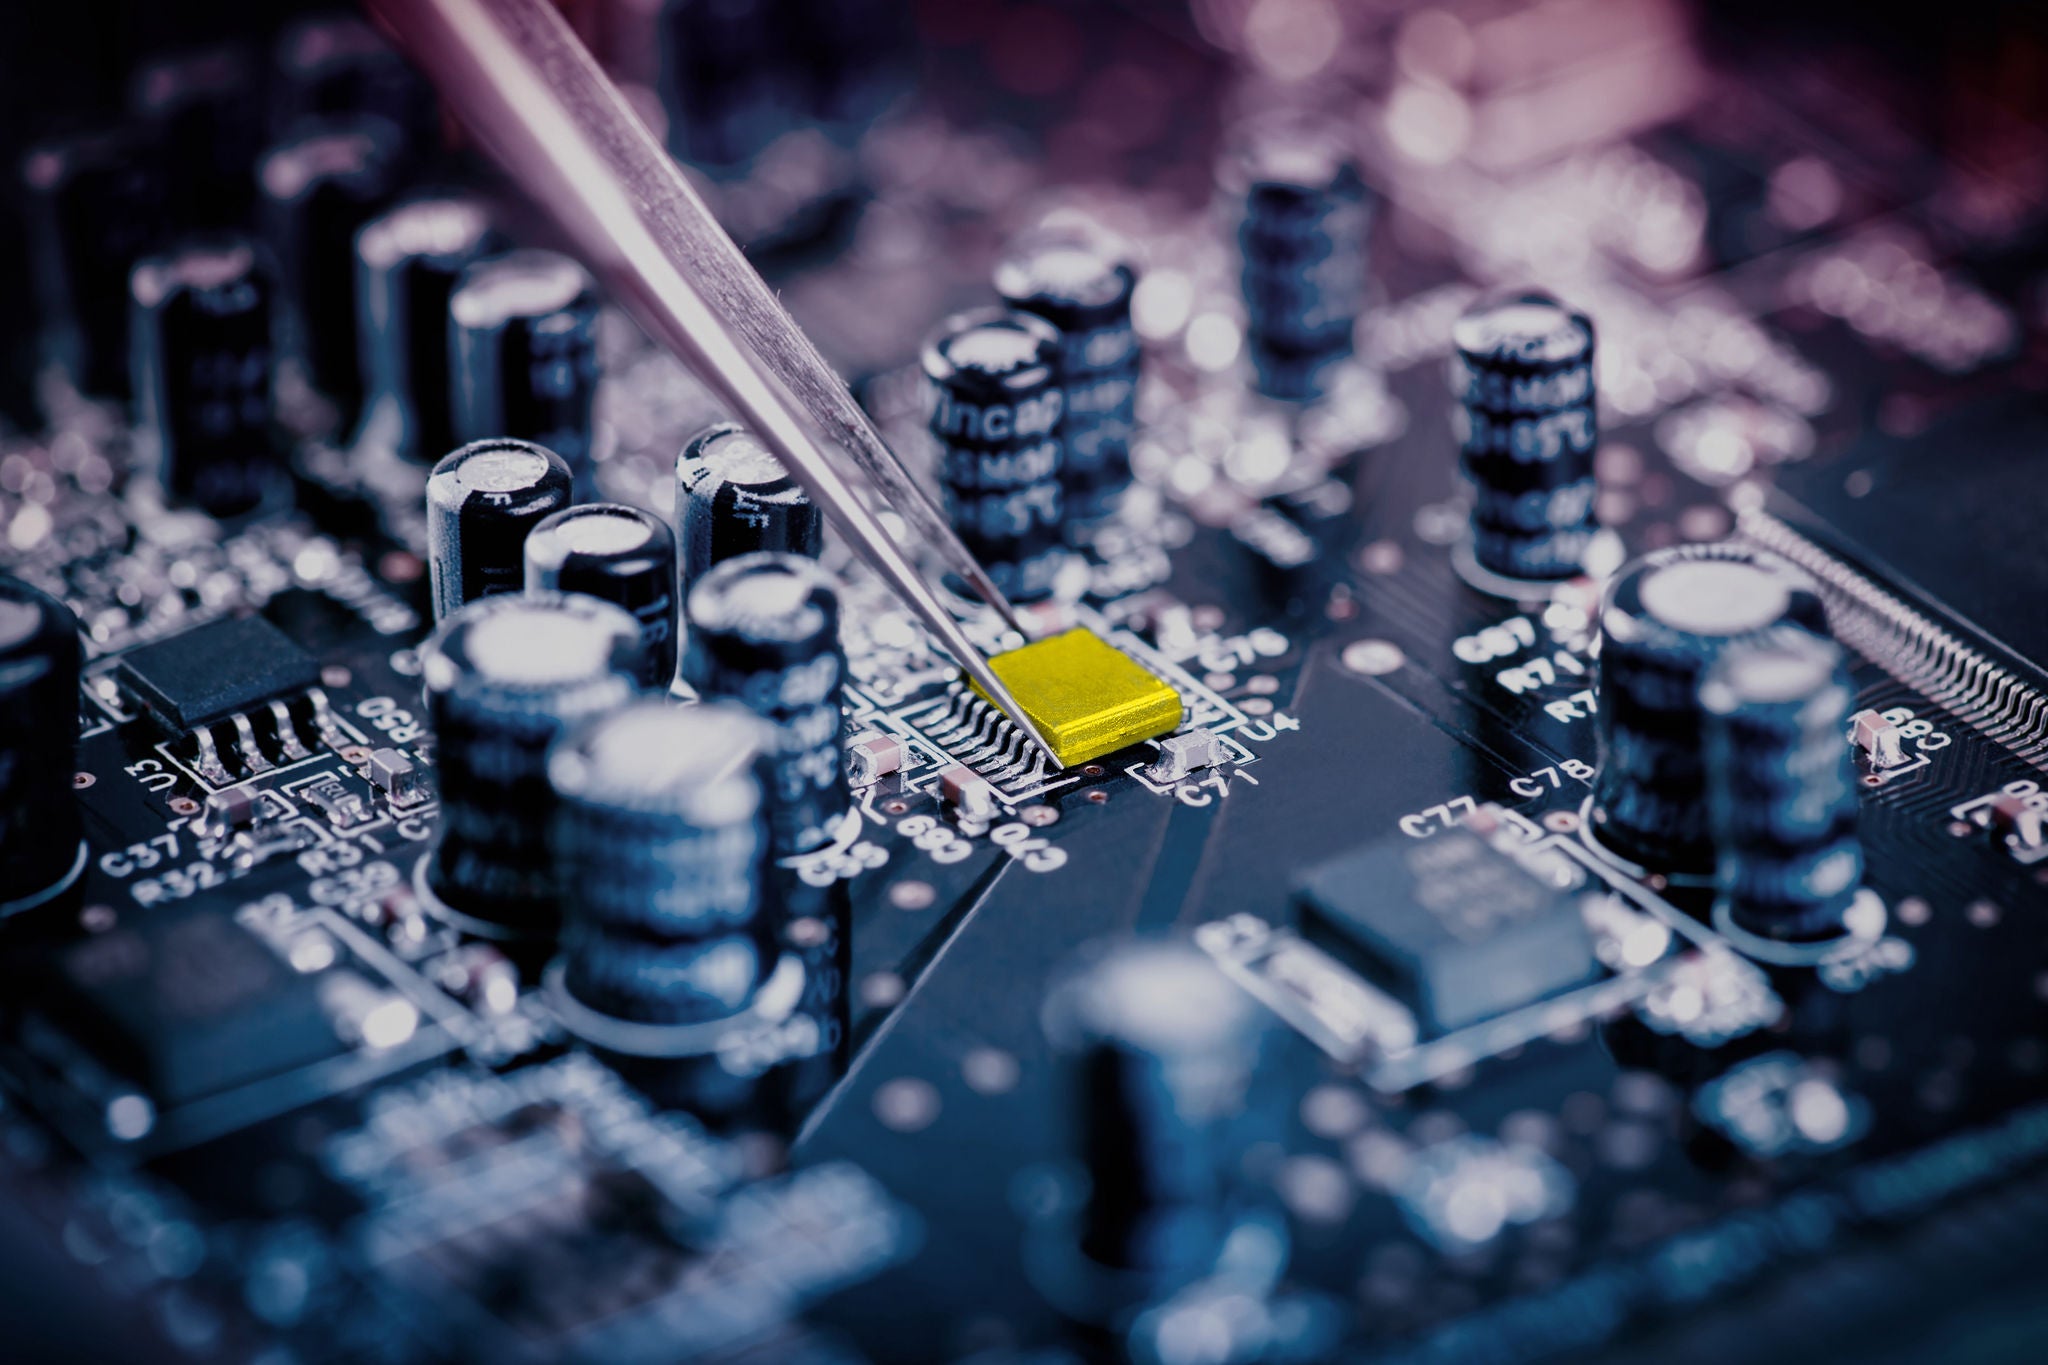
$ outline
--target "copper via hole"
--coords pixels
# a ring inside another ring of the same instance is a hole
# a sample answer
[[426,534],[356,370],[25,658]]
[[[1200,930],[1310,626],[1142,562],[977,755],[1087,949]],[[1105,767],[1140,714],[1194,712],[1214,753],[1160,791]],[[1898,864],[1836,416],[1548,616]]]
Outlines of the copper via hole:
[[1091,802],[1097,804],[1104,804],[1109,800],[1107,792],[1099,790],[1093,790],[1087,793],[1087,799]]
[[888,814],[902,814],[909,809],[908,803],[898,799],[892,799],[883,803],[882,809]]
[[172,798],[167,802],[169,809],[179,815],[188,815],[196,814],[201,808],[199,802],[188,797],[181,796]]

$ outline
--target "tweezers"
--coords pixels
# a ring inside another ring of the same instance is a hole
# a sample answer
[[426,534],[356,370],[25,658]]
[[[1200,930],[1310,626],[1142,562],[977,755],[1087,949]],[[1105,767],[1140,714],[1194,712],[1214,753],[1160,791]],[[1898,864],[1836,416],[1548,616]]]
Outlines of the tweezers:
[[881,438],[851,394],[715,219],[665,150],[548,0],[365,0],[367,9],[434,84],[453,114],[559,229],[622,308],[696,373],[799,477],[857,554],[887,582],[930,633],[1050,762],[1053,750],[955,619],[826,454],[813,429],[844,449],[885,502],[1008,627],[1026,635],[1013,608]]

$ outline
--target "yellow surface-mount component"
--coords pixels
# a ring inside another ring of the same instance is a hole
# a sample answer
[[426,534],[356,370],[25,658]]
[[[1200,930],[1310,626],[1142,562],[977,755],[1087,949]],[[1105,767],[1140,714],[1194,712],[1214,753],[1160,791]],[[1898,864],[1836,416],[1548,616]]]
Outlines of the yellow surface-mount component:
[[1184,706],[1178,692],[1083,626],[993,657],[989,664],[1048,742],[1062,768],[1083,763],[1125,746],[1171,732],[1180,725]]

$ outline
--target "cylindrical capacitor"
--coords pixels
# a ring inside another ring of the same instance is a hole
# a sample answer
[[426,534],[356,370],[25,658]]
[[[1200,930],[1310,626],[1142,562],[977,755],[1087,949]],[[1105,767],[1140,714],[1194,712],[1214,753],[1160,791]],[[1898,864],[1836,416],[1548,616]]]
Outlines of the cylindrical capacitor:
[[524,249],[472,264],[463,274],[450,300],[455,390],[455,431],[458,440],[510,437],[538,441],[562,456],[581,486],[587,486],[592,472],[593,408],[599,373],[597,334],[599,304],[593,283],[579,264],[552,250]]
[[1261,1115],[1253,1101],[1267,1031],[1261,1009],[1193,945],[1174,940],[1132,940],[1110,946],[1053,984],[1043,1008],[1043,1024],[1057,1056],[1073,1151],[1087,1174],[1086,1195],[1072,1228],[1078,1259],[1067,1271],[1076,1280],[1104,1272],[1139,1297],[1161,1296],[1213,1272],[1228,1238],[1255,1203],[1244,1186],[1243,1163]]
[[1827,625],[1817,586],[1801,570],[1774,556],[1724,544],[1678,546],[1653,552],[1629,564],[1608,584],[1602,609],[1597,722],[1600,756],[1591,809],[1592,832],[1605,847],[1653,871],[1691,875],[1711,872],[1715,861],[1708,825],[1699,684],[1716,657],[1735,644],[1794,628],[1825,638]]
[[233,516],[258,507],[284,486],[281,440],[271,420],[274,368],[272,345],[273,285],[254,247],[244,240],[224,239],[141,261],[132,275],[134,377],[138,423],[166,493],[216,516]]
[[[16,325],[0,333],[0,429],[32,429],[40,423],[36,391],[36,335],[33,326]],[[22,320],[35,316],[24,225],[14,213],[0,215],[0,315]]]
[[1594,334],[1590,320],[1542,291],[1527,290],[1489,297],[1472,306],[1452,327],[1451,387],[1457,402],[1461,465],[1472,486],[1471,552],[1479,568],[1508,579],[1542,581],[1579,575],[1596,534]]
[[641,659],[636,675],[642,688],[667,690],[677,670],[678,604],[673,536],[666,525],[645,510],[618,504],[597,503],[574,506],[550,515],[534,527],[524,542],[525,586],[528,592],[553,591],[587,594],[622,607],[639,622],[642,642]]
[[438,460],[455,445],[449,301],[463,270],[495,247],[494,235],[486,208],[474,199],[434,195],[405,202],[366,225],[357,236],[356,269],[363,367],[371,392],[368,420],[400,456],[424,463]]
[[1735,925],[1765,938],[1793,941],[1833,938],[1843,931],[1845,915],[1862,881],[1863,859],[1857,832],[1859,808],[1856,767],[1845,734],[1856,698],[1839,646],[1794,630],[1777,639],[1749,642],[1726,649],[1707,673],[1699,694],[1706,718],[1706,762],[1719,892]]
[[717,172],[740,168],[795,122],[796,74],[779,39],[777,5],[771,0],[660,0],[655,20],[657,87],[668,120],[667,145],[676,158]]
[[939,446],[940,472],[954,529],[997,586],[1013,602],[1032,601],[1050,595],[1064,562],[1061,428],[1067,397],[1060,383],[1060,333],[1043,319],[1024,313],[993,307],[952,316],[926,342],[922,351],[930,429]]
[[79,727],[81,652],[76,618],[64,605],[16,578],[0,575],[0,915],[27,908],[56,894],[75,879],[84,864],[81,819],[73,783]]
[[761,553],[721,562],[691,587],[686,599],[688,638],[684,677],[703,697],[734,699],[768,722],[768,792],[771,850],[778,859],[810,852],[829,842],[850,801],[841,754],[841,697],[846,664],[839,639],[839,598],[832,576],[813,561],[787,554]]
[[278,262],[285,300],[280,331],[283,349],[296,360],[307,383],[334,404],[341,433],[351,433],[361,414],[365,388],[355,277],[354,245],[357,232],[387,207],[396,192],[402,157],[401,136],[391,124],[377,117],[339,117],[303,123],[291,137],[268,150],[258,163],[259,214],[265,237]]
[[424,694],[434,736],[441,812],[433,846],[422,865],[422,889],[468,928],[504,936],[537,937],[552,933],[557,923],[557,880],[551,830],[553,799],[545,766],[548,747],[566,728],[624,705],[636,692],[629,672],[639,632],[630,615],[607,603],[575,595],[498,596],[471,603],[442,622],[421,652]]
[[438,148],[440,115],[432,87],[366,22],[345,14],[325,14],[295,22],[282,30],[274,51],[275,77],[271,83],[271,128],[280,137],[294,137],[303,121],[338,116],[373,115],[389,121],[401,134],[400,156],[408,165],[430,158]]
[[741,426],[724,422],[705,429],[688,442],[677,459],[675,506],[680,591],[685,592],[716,564],[750,553],[773,552],[817,558],[822,548],[823,514],[804,488],[756,436]]
[[565,462],[544,447],[520,440],[483,440],[460,447],[439,461],[427,483],[429,566],[436,621],[445,620],[461,606],[484,596],[521,591],[526,579],[524,548],[528,536],[544,519],[570,506],[572,477]]
[[135,71],[130,94],[131,110],[151,134],[166,175],[172,221],[183,231],[248,228],[253,195],[253,169],[262,129],[257,62],[253,53],[241,43],[227,43],[173,54],[145,62]]
[[1286,113],[1252,119],[1239,133],[1219,175],[1226,192],[1241,202],[1238,235],[1247,318],[1246,343],[1260,391],[1274,398],[1302,402],[1321,396],[1327,369],[1353,352],[1353,330],[1364,306],[1369,205],[1345,132],[1334,124]]
[[798,105],[808,119],[839,140],[851,143],[910,86],[912,75],[911,13],[893,0],[779,0],[780,37],[792,50],[792,76],[799,92]]
[[1111,513],[1131,480],[1129,448],[1134,426],[1141,349],[1130,317],[1136,272],[1095,234],[1067,226],[1025,235],[999,262],[994,273],[995,288],[1011,308],[1044,318],[1060,332],[1060,380],[1064,393],[1062,490],[1068,525],[1097,521]]
[[554,849],[562,885],[564,985],[581,1004],[612,1017],[649,1024],[692,1023],[727,1017],[745,1008],[776,960],[779,944],[763,897],[768,845],[756,759],[761,723],[739,708],[715,703],[684,708],[648,698],[587,722],[557,741],[547,763],[555,798]]
[[134,264],[153,244],[164,223],[161,168],[139,132],[124,130],[82,135],[39,145],[24,161],[37,289],[47,352],[78,390],[90,395],[123,400],[131,393],[129,370],[129,276]]

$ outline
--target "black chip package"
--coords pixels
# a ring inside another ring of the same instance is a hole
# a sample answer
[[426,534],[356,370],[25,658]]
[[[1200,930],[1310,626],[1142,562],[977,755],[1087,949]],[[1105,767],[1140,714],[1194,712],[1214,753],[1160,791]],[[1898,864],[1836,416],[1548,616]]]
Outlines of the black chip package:
[[1590,935],[1574,894],[1546,884],[1516,860],[1467,829],[1451,829],[1420,841],[1402,837],[1364,847],[1312,868],[1299,887],[1303,935],[1410,1006],[1426,1031],[1449,1031],[1508,1012],[1588,981],[1600,972]]
[[118,664],[122,686],[168,725],[179,731],[195,730],[277,699],[303,693],[318,684],[319,662],[267,620],[254,615],[220,619],[126,652]]
[[1965,407],[1911,436],[1873,435],[1858,441],[1847,458],[1785,469],[1767,508],[1807,537],[1870,573],[1894,590],[1956,617],[1966,630],[2041,673],[2048,673],[2048,614],[2041,607],[2048,590],[2048,540],[2041,535],[2042,489],[2041,454],[2048,441],[2048,410],[2037,394],[2016,393],[2004,399]]
[[293,970],[222,910],[179,910],[142,912],[112,931],[64,947],[40,987],[43,1008],[112,1070],[137,1082],[160,1107],[168,1107],[322,1061],[345,1051],[320,1004],[316,978]]

